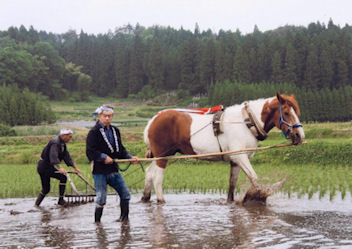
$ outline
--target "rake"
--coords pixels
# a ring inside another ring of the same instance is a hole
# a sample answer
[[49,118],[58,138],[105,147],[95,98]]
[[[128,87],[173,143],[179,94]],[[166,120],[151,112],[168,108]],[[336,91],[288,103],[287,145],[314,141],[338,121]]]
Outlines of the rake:
[[[91,202],[93,202],[96,195],[97,194],[89,194],[88,191],[88,187],[90,187],[95,193],[95,187],[90,184],[82,175],[76,172],[72,171],[67,171],[66,176],[69,182],[70,182],[71,188],[74,193],[75,194],[65,194],[66,202],[69,205],[78,205],[85,204]],[[84,194],[80,193],[77,189],[70,176],[70,174],[74,174],[78,176],[86,185],[86,190]]]

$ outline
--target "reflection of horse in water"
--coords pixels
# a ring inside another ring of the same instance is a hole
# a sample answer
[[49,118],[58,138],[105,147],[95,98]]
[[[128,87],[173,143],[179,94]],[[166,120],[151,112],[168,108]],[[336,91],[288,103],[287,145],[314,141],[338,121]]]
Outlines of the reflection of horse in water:
[[[220,117],[215,121],[214,114],[202,115],[184,112],[177,110],[169,110],[161,111],[151,119],[145,129],[144,136],[148,149],[148,157],[161,157],[173,155],[178,152],[184,154],[204,154],[258,147],[258,140],[263,140],[267,137],[267,133],[275,126],[282,131],[287,138],[291,139],[293,144],[298,144],[302,142],[304,138],[304,132],[302,126],[298,118],[300,111],[294,95],[288,96],[278,94],[274,97],[245,102],[240,105],[236,105],[226,108]],[[258,178],[250,163],[249,159],[255,154],[250,153],[246,154],[231,154],[221,157],[215,158],[207,158],[210,160],[224,160],[230,162],[231,167],[230,174],[230,183],[227,201],[234,201],[234,192],[239,173],[241,169],[245,172],[253,187],[259,192],[260,188],[258,182]],[[164,202],[162,187],[162,183],[167,160],[153,161],[146,171],[145,187],[142,201],[149,201],[151,196],[151,190],[153,183],[158,202]],[[215,131],[216,124],[218,129]]]

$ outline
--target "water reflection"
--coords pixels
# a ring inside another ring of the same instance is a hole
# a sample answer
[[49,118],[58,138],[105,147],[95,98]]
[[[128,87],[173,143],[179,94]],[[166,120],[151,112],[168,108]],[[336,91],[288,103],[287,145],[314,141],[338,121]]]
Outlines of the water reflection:
[[104,249],[108,247],[109,243],[106,232],[102,224],[101,223],[97,223],[95,232],[96,230],[97,241],[96,248],[99,248]]
[[[129,222],[125,223],[112,223],[113,227],[109,227],[105,228],[103,224],[104,223],[95,223],[96,229],[95,227],[96,237],[97,239],[95,248],[105,249],[106,248],[111,248],[112,245],[114,245],[113,249],[114,248],[126,248],[129,243],[130,243],[132,238],[130,232],[131,231],[130,224]],[[120,225],[120,237],[116,232],[116,225]],[[111,237],[111,239],[108,238]]]
[[89,204],[67,208],[57,208],[55,199],[43,208],[33,209],[33,199],[0,200],[0,247],[7,248],[190,248],[194,249],[203,248],[312,248],[320,247],[331,248],[345,247],[350,249],[352,245],[352,212],[351,203],[352,199],[349,195],[343,200],[336,199],[332,202],[317,197],[312,199],[305,198],[297,199],[278,196],[271,197],[267,206],[249,206],[229,205],[225,204],[226,200],[216,195],[188,195],[169,195],[167,204],[163,205],[138,203],[138,195],[131,203],[130,222],[126,224],[115,222],[116,216],[115,204],[110,201],[102,223],[98,225],[93,222],[92,217],[93,204]]
[[73,241],[74,237],[74,235],[72,231],[68,229],[63,229],[57,226],[54,226],[50,224],[52,220],[52,215],[51,211],[44,208],[37,208],[39,209],[41,213],[41,217],[40,219],[41,223],[41,227],[40,232],[41,232],[41,236],[44,240],[44,242],[45,246],[50,247],[57,247],[65,249],[66,248],[72,248],[73,244],[71,241]]
[[126,247],[130,242],[132,237],[131,236],[130,232],[131,228],[130,229],[130,224],[129,222],[127,223],[121,223],[121,231],[120,240],[120,244],[118,248],[122,248],[120,249],[126,248]]
[[176,244],[172,239],[172,234],[170,233],[168,228],[166,224],[166,221],[163,209],[163,205],[153,205],[149,203],[150,204],[145,204],[146,206],[145,211],[147,215],[149,220],[149,224],[147,228],[148,232],[147,231],[148,235],[149,243],[151,244],[152,248],[169,248],[171,244],[172,245]]
[[262,238],[260,238],[261,231],[266,229],[270,229],[273,225],[275,223],[276,217],[272,212],[267,206],[260,203],[254,204],[247,206],[243,206],[237,205],[233,207],[231,211],[232,215],[231,220],[233,224],[232,233],[234,237],[235,246],[241,248],[255,248],[253,241],[258,241]]

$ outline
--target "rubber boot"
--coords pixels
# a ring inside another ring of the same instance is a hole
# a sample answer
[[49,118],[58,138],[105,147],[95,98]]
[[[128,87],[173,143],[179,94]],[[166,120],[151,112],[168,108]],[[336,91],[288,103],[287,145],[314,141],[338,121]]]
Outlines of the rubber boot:
[[96,223],[100,222],[103,211],[103,208],[101,207],[96,207],[95,210],[95,221]]
[[120,202],[121,214],[119,220],[117,221],[122,222],[128,221],[129,217],[128,219],[129,211],[129,200],[121,200]]
[[62,196],[60,196],[58,201],[58,205],[65,206],[67,203]]
[[35,202],[35,206],[39,207],[45,196],[42,192],[40,192],[37,197],[36,201]]

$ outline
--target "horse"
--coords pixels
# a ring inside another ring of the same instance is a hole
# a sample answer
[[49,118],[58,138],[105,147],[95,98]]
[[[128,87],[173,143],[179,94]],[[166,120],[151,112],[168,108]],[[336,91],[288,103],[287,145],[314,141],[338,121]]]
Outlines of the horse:
[[[272,128],[276,127],[282,131],[286,138],[291,140],[294,145],[302,143],[305,137],[303,128],[298,117],[301,113],[294,94],[289,96],[277,92],[275,97],[246,101],[239,105],[235,105],[225,108],[219,121],[214,122],[214,114],[202,115],[170,109],[161,111],[150,119],[144,130],[144,140],[147,146],[146,158],[171,156],[178,152],[182,154],[194,155],[230,151],[258,147],[258,143],[266,138],[268,133]],[[209,158],[205,158],[205,160],[223,160],[230,163],[230,179],[227,202],[234,202],[234,192],[240,170],[242,169],[249,179],[252,187],[259,190],[258,178],[251,164],[249,159],[253,157],[254,152],[243,154],[231,154]],[[144,192],[141,200],[144,202],[150,201],[152,185],[154,186],[158,204],[166,202],[163,195],[162,185],[165,169],[167,165],[167,159],[153,161],[147,168],[146,171]],[[217,135],[214,131],[213,123],[219,123],[221,130]]]

